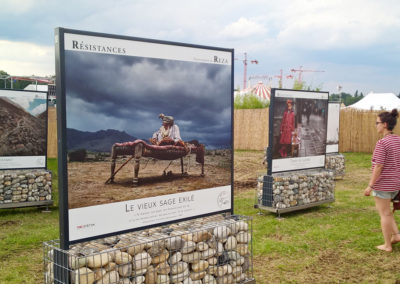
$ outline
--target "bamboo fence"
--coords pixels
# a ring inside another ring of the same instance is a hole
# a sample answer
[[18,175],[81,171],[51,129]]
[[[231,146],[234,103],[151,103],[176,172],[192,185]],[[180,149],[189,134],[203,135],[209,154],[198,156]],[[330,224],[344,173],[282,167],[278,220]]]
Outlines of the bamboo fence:
[[49,107],[48,110],[48,131],[47,152],[47,156],[50,158],[57,158],[57,121],[56,108],[54,107]]
[[[339,147],[339,152],[361,152],[372,153],[376,143],[382,136],[377,133],[375,125],[376,117],[380,111],[363,111],[347,108],[340,110]],[[269,108],[264,109],[244,109],[234,110],[234,150],[264,150],[268,145]],[[57,126],[56,109],[51,107],[48,113],[48,157],[53,158],[57,158]],[[400,136],[400,119],[399,123],[393,132]]]

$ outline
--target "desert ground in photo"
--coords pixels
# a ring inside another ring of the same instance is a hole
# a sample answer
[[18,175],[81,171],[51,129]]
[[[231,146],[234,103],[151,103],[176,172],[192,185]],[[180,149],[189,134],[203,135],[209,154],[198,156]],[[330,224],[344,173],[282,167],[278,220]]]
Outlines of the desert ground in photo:
[[[195,162],[195,155],[190,155],[189,169],[187,169],[188,165],[188,157],[184,157],[184,169],[189,174],[181,175],[181,168],[180,159],[174,160],[170,166],[170,161],[163,161],[144,158],[140,160],[139,181],[139,186],[133,187],[133,160],[129,161],[116,175],[113,184],[104,184],[110,176],[111,163],[109,160],[93,162],[68,162],[68,195],[69,209],[91,206],[110,203],[183,192],[203,189],[227,185],[231,185],[231,155],[225,153],[222,155],[213,153],[205,156],[204,177],[201,176],[201,165]],[[130,157],[127,157],[117,160],[116,169],[117,170]],[[164,176],[164,169],[166,173]]]

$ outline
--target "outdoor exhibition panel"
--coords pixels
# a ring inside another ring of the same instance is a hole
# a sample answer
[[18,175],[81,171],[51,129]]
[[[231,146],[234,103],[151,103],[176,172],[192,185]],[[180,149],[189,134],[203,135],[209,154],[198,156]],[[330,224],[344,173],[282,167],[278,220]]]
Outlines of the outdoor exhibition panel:
[[51,172],[46,170],[47,161],[47,93],[35,91],[0,90],[0,209],[36,206],[47,206],[52,205],[52,189]]
[[47,142],[47,92],[7,90],[0,90],[0,170],[24,169],[35,168],[46,168]]
[[327,129],[326,162],[326,169],[333,171],[335,178],[342,178],[345,173],[345,160],[343,155],[339,153],[339,138],[340,106],[340,102],[329,102],[328,109],[328,124]]
[[[58,114],[61,249],[67,249],[71,244],[94,239],[220,213],[233,213],[232,163],[233,69],[233,49],[227,49],[87,32],[57,28],[56,33],[57,116]],[[220,155],[208,156],[209,150],[220,152]],[[160,135],[165,138],[157,140]]]
[[272,89],[269,123],[269,146],[267,150],[267,173],[258,177],[257,195],[255,207],[279,214],[315,206],[325,203],[334,201],[334,179],[333,172],[325,169],[326,155],[328,108],[329,93],[325,92],[302,91],[279,89]]

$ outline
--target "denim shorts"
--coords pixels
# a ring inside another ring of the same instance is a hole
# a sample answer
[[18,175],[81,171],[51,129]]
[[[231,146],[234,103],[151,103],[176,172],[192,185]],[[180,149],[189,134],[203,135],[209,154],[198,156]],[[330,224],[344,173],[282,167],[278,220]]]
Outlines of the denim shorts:
[[377,197],[383,199],[392,199],[397,195],[398,191],[390,192],[381,191],[373,190],[372,195],[372,196]]

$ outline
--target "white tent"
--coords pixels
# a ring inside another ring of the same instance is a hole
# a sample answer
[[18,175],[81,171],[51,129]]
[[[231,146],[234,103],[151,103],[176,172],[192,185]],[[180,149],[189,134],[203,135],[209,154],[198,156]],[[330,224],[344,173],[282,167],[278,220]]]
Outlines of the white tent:
[[365,110],[385,110],[389,111],[393,109],[394,108],[398,108],[396,109],[400,110],[400,98],[398,98],[395,94],[391,93],[376,93],[370,92],[369,94],[364,97],[364,98],[352,105],[351,105],[347,107]]

